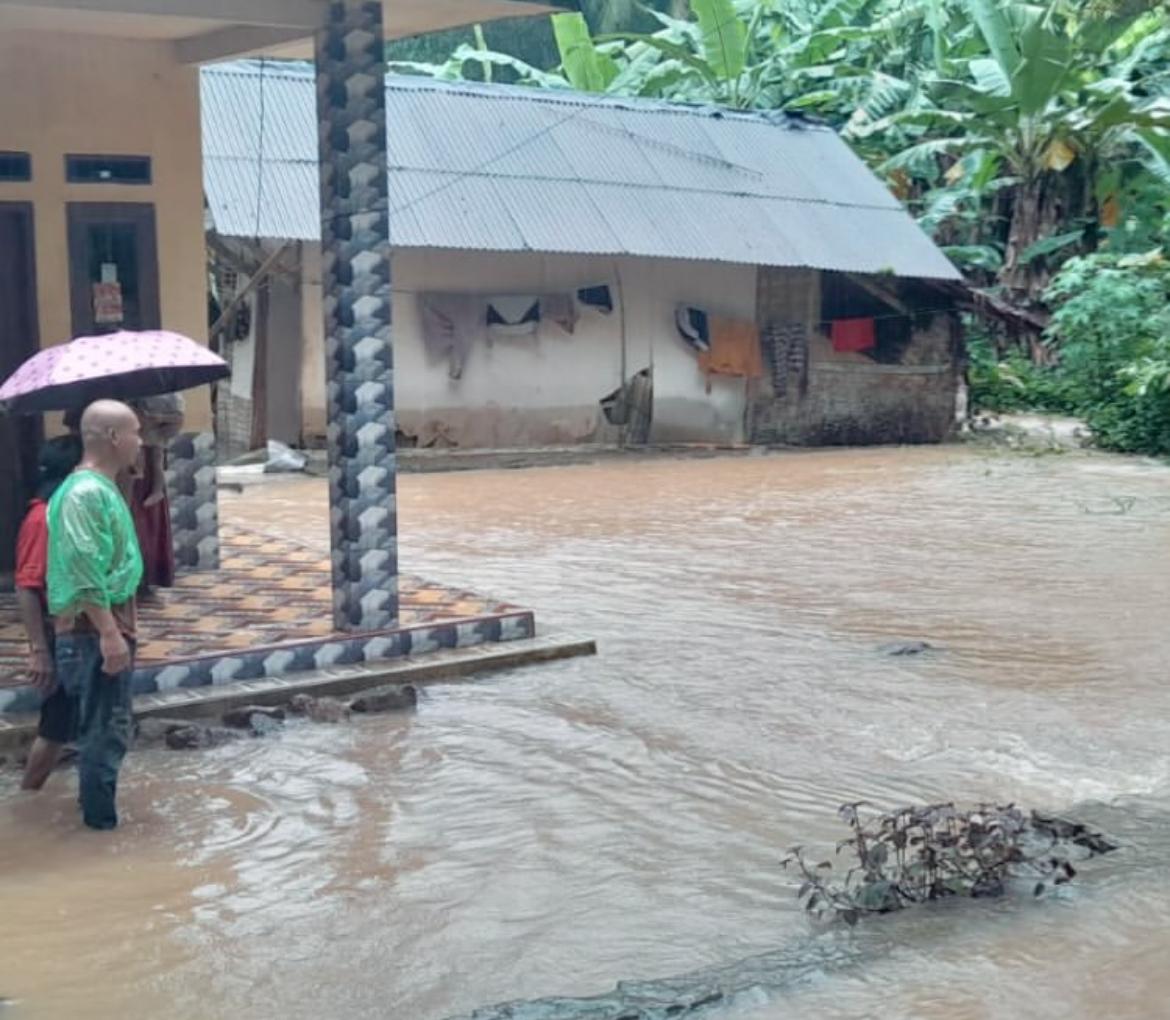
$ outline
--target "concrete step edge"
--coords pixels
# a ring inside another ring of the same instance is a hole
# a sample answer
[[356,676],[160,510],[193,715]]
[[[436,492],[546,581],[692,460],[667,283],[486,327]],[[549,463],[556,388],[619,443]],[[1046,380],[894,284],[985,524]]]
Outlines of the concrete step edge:
[[[594,639],[552,634],[513,642],[484,644],[462,649],[431,653],[422,657],[296,673],[284,677],[174,690],[136,696],[134,706],[135,717],[204,718],[247,705],[273,705],[286,703],[295,693],[343,697],[386,684],[401,683],[426,684],[471,680],[486,673],[598,653]],[[0,715],[0,755],[18,751],[34,739],[37,716]]]

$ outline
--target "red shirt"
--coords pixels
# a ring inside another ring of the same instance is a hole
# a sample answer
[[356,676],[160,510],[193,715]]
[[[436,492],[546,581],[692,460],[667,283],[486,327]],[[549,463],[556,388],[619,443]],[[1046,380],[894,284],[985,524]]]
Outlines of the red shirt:
[[15,587],[36,591],[44,600],[46,589],[46,580],[48,553],[47,502],[38,499],[31,502],[18,534],[16,552]]

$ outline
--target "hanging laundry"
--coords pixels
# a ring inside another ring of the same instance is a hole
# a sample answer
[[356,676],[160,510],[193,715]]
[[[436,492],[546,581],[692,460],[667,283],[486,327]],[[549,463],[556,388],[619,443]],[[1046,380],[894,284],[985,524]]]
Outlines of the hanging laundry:
[[832,320],[830,327],[830,336],[834,351],[841,353],[860,352],[872,349],[876,344],[875,321],[873,317]]
[[699,309],[686,306],[679,306],[676,310],[676,324],[682,339],[699,352],[707,352],[711,348],[709,325],[707,313]]
[[573,295],[566,293],[560,294],[541,295],[539,313],[541,319],[554,322],[569,334],[573,334],[579,318],[579,313]]
[[643,445],[649,442],[653,416],[653,379],[652,368],[645,368],[634,374],[628,382],[628,419],[623,439],[625,445]]
[[652,369],[646,368],[634,374],[625,384],[602,399],[600,403],[606,421],[613,426],[625,426],[622,439],[625,444],[644,444],[648,441],[653,409],[653,392]]
[[424,293],[419,295],[419,308],[425,349],[432,360],[448,359],[448,376],[453,379],[461,378],[468,354],[473,344],[483,337],[485,332],[484,298],[474,295],[446,293]]
[[527,336],[536,332],[541,318],[541,298],[536,295],[490,297],[488,300],[486,318],[489,339]]
[[630,395],[628,382],[602,398],[599,402],[605,419],[609,424],[617,426],[625,425],[629,422],[630,408]]
[[577,299],[581,304],[595,308],[607,314],[612,313],[614,309],[614,304],[610,287],[606,285],[599,285],[578,289],[577,294]]
[[766,364],[770,369],[772,388],[774,397],[787,397],[791,386],[801,397],[807,392],[808,376],[808,333],[804,324],[798,321],[777,322],[772,320],[761,334],[761,346]]
[[711,316],[708,320],[710,349],[698,355],[699,368],[708,375],[723,375],[757,379],[763,377],[764,371],[760,345],[759,331],[754,322]]

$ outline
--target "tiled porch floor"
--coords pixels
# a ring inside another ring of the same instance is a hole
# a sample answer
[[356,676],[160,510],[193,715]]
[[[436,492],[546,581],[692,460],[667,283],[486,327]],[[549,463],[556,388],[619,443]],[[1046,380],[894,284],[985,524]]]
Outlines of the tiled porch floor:
[[[314,550],[233,524],[221,524],[221,570],[181,576],[174,589],[162,591],[160,603],[142,606],[139,621],[140,640],[138,664],[140,670],[199,659],[238,655],[242,652],[305,641],[326,642],[333,638],[329,559]],[[448,588],[413,577],[400,577],[400,630],[454,622],[509,617],[525,613],[521,609],[466,591]],[[13,595],[0,592],[0,690],[24,685],[25,643]]]

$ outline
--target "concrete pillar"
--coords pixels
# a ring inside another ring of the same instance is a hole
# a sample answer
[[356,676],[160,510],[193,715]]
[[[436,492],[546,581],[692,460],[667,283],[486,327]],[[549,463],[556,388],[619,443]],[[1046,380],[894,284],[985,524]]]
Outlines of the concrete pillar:
[[384,39],[381,0],[336,0],[327,4],[326,20],[316,37],[323,267],[322,276],[326,368],[334,624],[338,630],[364,632],[396,626],[398,616],[396,467],[388,214]]
[[216,439],[213,432],[180,434],[171,444],[168,452],[166,476],[174,552],[177,572],[182,573],[219,570],[220,563],[216,467],[217,463]]

